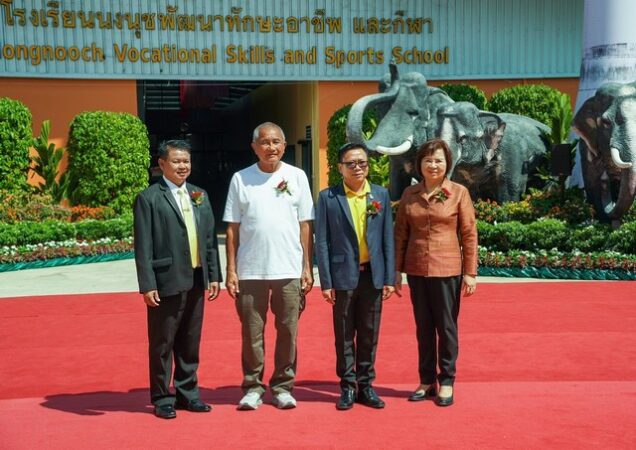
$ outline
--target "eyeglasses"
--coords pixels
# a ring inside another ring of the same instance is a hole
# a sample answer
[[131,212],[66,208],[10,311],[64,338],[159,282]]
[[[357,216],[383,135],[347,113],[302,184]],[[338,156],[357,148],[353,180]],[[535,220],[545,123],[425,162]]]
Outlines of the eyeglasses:
[[361,167],[359,168],[364,169],[368,167],[368,161],[364,160],[361,160],[357,161],[344,161],[340,163],[344,165],[349,169],[352,170],[356,168],[356,166]]

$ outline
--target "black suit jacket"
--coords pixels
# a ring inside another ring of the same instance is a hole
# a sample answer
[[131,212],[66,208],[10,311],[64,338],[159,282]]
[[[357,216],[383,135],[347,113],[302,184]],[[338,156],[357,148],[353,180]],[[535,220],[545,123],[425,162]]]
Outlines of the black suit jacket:
[[[160,296],[169,296],[189,290],[193,287],[193,274],[186,226],[175,200],[163,178],[138,194],[134,208],[134,239],[135,257],[139,287],[141,293],[157,289]],[[203,269],[204,289],[208,289],[208,282],[221,281],[220,264],[214,217],[207,192],[187,182],[188,192],[203,191],[203,202],[199,205],[193,205],[198,238],[201,265]]]

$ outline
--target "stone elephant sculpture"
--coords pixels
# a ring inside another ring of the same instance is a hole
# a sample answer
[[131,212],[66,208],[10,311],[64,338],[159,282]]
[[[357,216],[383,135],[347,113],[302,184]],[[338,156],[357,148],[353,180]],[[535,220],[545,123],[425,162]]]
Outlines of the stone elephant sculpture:
[[579,144],[582,171],[587,199],[595,208],[599,219],[606,221],[619,221],[633,204],[636,192],[636,82],[627,84],[613,83],[603,84],[596,92],[594,96],[585,101],[576,113],[573,122],[573,130],[583,138]]
[[[441,89],[428,86],[426,79],[421,73],[409,72],[400,79],[396,65],[390,64],[390,72],[381,80],[378,94],[372,94],[361,98],[353,104],[348,116],[347,127],[347,141],[364,143],[368,149],[391,156],[390,188],[391,198],[397,201],[401,196],[402,192],[417,176],[412,164],[416,149],[423,143],[430,138],[437,127],[437,109],[454,101]],[[367,140],[362,131],[363,116],[366,108],[376,107],[379,117],[379,123],[372,137]]]
[[467,186],[473,199],[482,198],[490,198],[500,203],[519,200],[526,190],[529,178],[536,170],[537,166],[545,160],[549,145],[545,137],[550,134],[550,128],[531,118],[514,114],[480,111],[474,104],[467,102],[456,102],[442,107],[437,111],[438,125],[435,135],[448,143],[452,151],[454,163],[450,175],[453,180]]

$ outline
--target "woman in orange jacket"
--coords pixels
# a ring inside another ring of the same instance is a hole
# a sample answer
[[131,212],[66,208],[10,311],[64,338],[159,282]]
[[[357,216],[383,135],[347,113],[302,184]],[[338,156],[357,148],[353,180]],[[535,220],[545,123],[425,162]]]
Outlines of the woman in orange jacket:
[[477,232],[474,208],[468,191],[465,187],[449,180],[447,176],[452,166],[452,155],[447,142],[435,138],[423,144],[417,152],[415,168],[422,177],[423,181],[406,189],[401,197],[395,225],[396,277],[396,292],[401,292],[402,271],[407,274],[417,331],[420,385],[410,397],[409,401],[420,401],[433,396],[438,406],[448,406],[454,403],[454,384],[458,351],[457,322],[462,291],[466,296],[472,295],[476,288],[477,262]]

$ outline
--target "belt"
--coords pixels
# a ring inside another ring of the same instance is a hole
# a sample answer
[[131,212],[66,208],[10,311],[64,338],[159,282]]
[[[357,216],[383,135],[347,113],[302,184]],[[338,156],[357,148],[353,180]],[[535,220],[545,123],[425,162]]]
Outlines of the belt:
[[360,265],[359,266],[359,271],[362,272],[370,271],[371,270],[371,266],[370,262],[367,262]]

